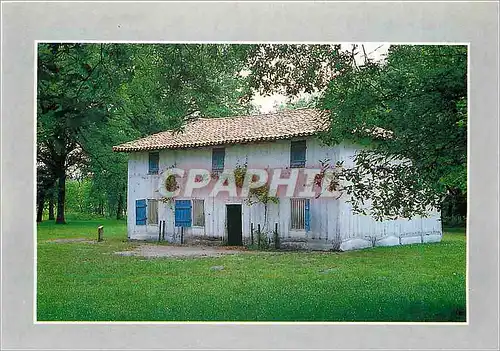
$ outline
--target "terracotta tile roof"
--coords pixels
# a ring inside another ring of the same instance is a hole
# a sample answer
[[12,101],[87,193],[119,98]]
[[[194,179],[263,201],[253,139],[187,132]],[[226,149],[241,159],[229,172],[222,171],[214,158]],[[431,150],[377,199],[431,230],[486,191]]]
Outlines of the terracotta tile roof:
[[328,128],[328,119],[325,112],[313,109],[296,109],[267,114],[218,118],[200,118],[186,123],[183,131],[178,133],[167,131],[158,133],[113,147],[113,151],[120,152],[125,152],[149,150],[190,148],[206,146],[286,139],[294,137],[313,135]]

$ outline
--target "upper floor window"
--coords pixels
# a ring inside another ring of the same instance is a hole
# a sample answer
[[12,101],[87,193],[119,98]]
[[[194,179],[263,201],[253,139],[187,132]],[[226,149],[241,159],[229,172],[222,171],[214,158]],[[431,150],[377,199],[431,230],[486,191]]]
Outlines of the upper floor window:
[[158,174],[159,168],[159,152],[150,152],[149,155],[149,169],[148,173],[151,174]]
[[298,141],[291,141],[290,158],[290,167],[292,168],[296,168],[305,167],[306,161],[306,142],[305,140],[302,140]]
[[216,148],[212,149],[212,172],[219,173],[217,172],[221,172],[225,169],[224,168],[225,148]]

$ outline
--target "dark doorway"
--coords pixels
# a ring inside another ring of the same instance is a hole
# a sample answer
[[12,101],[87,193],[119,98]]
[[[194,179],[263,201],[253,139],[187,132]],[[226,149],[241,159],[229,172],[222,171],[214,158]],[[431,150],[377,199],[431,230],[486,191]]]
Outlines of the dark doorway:
[[238,245],[242,245],[242,206],[238,204],[232,205],[226,205],[227,225],[228,239],[227,243],[234,246]]

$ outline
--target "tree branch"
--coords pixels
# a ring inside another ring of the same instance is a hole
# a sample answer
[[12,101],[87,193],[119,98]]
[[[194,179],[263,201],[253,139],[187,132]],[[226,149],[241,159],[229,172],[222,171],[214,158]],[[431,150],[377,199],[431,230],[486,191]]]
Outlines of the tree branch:
[[98,63],[94,66],[88,74],[88,76],[81,82],[76,94],[75,99],[78,99],[80,93],[82,88],[86,81],[90,78],[97,67],[102,64],[103,60],[103,43],[101,43],[100,46],[100,59]]

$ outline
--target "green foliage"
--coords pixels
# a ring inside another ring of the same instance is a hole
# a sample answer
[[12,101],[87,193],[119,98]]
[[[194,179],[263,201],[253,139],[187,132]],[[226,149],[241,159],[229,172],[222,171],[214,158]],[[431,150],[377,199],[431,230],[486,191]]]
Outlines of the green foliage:
[[[466,194],[467,126],[467,47],[458,45],[401,45],[391,46],[385,60],[375,61],[365,58],[361,65],[357,57],[358,45],[353,45],[351,51],[344,50],[338,45],[262,45],[250,51],[249,65],[252,71],[250,84],[262,94],[283,93],[290,98],[297,97],[303,93],[321,94],[319,100],[312,104],[330,112],[331,118],[330,132],[322,134],[321,140],[330,146],[346,141],[365,147],[356,157],[355,167],[344,171],[340,176],[343,181],[344,190],[349,193],[354,209],[362,213],[369,206],[373,215],[381,218],[410,217],[424,213],[427,206],[434,206],[441,203],[445,197],[459,189],[462,194]],[[296,108],[292,102],[280,108]],[[410,161],[396,164],[397,159]],[[364,204],[370,199],[374,200],[371,205]],[[297,105],[308,104],[300,99]]]
[[270,245],[269,244],[269,239],[268,232],[265,230],[261,230],[260,232],[258,231],[254,232],[256,233],[255,242],[254,244],[257,245],[257,249],[261,250],[265,250],[269,249]]
[[444,226],[453,227],[466,227],[467,207],[467,198],[465,194],[459,189],[454,189],[451,191],[449,191],[447,195],[444,199],[441,207],[442,213],[441,212],[442,222]]
[[80,213],[91,212],[92,205],[90,201],[91,199],[91,192],[92,184],[88,179],[81,181],[75,180],[71,180],[66,183],[66,197],[65,208],[67,212],[72,213]]
[[[67,175],[87,179],[91,182],[93,196],[100,199],[99,212],[104,212],[103,207],[120,215],[126,202],[127,170],[127,154],[112,153],[112,146],[157,132],[169,129],[181,129],[187,119],[199,115],[215,117],[246,113],[252,110],[249,98],[251,94],[247,79],[240,75],[248,48],[244,46],[201,44],[192,45],[180,44],[40,44],[38,49],[38,90],[37,143],[39,164],[48,168],[52,178],[51,182]],[[39,181],[41,195],[43,186],[46,182]]]
[[[340,45],[307,45],[123,44],[38,44],[37,158],[39,171],[37,195],[43,208],[46,193],[59,178],[59,196],[64,204],[63,194],[65,175],[91,180],[93,196],[118,213],[126,202],[127,155],[111,152],[112,146],[167,129],[181,130],[186,121],[199,115],[215,117],[250,113],[254,108],[249,102],[256,90],[264,95],[282,93],[292,98],[304,93],[313,97],[294,100],[279,108],[295,108],[316,106],[331,111],[331,130],[320,137],[324,142],[331,145],[347,140],[366,146],[365,150],[357,155],[355,167],[343,173],[343,186],[352,198],[354,208],[361,211],[367,199],[373,199],[372,209],[379,218],[408,217],[422,213],[426,206],[439,204],[447,196],[460,193],[463,198],[467,192],[467,48],[463,46],[392,46],[385,61],[376,62],[367,60],[360,66],[355,59],[355,46],[352,52],[342,51]],[[410,161],[395,164],[396,159]]]
[[[361,208],[365,200],[372,199],[372,211],[381,218],[402,217],[408,218],[424,213],[427,206],[438,206],[449,190],[457,188],[466,193],[467,127],[467,48],[463,46],[403,46],[391,46],[386,62],[368,62],[360,67],[351,65],[345,72],[332,80],[322,99],[322,107],[331,111],[332,130],[321,138],[329,144],[337,144],[347,139],[357,143],[364,144],[368,147],[357,155],[354,168],[344,173],[345,180],[353,183],[347,190],[352,196],[355,209]],[[390,131],[382,136],[381,131]]]
[[247,199],[246,200],[247,204],[251,205],[257,203],[261,203],[265,205],[269,204],[270,203],[278,204],[279,202],[279,198],[275,196],[270,196],[269,193],[269,184],[265,184],[261,186],[256,188],[250,188],[249,191],[249,195]]
[[78,137],[81,130],[89,128],[109,117],[109,106],[117,97],[117,89],[120,84],[131,78],[131,70],[124,67],[131,67],[130,57],[123,46],[110,44],[38,44],[38,121],[37,138],[38,144],[42,149],[53,148],[55,152],[71,152],[80,141]]
[[319,101],[319,95],[315,94],[317,95],[312,95],[304,97],[301,97],[297,99],[290,99],[284,103],[279,104],[276,108],[280,111],[287,110],[292,110],[306,108],[317,108]]
[[[441,243],[385,247],[341,253],[301,252],[274,253],[260,252],[193,259],[148,259],[115,255],[114,252],[132,250],[139,244],[126,242],[126,221],[97,220],[82,222],[71,222],[66,226],[56,226],[50,222],[38,224],[37,264],[37,319],[41,321],[335,321],[382,321],[387,322],[464,321],[466,305],[466,242],[463,230],[445,234]],[[104,242],[96,244],[80,243],[53,243],[46,240],[66,238],[96,240],[98,225],[104,225]],[[225,270],[213,271],[210,267],[223,265]]]
[[58,179],[58,208],[57,223],[64,223],[65,185],[66,178],[85,166],[92,165],[93,156],[92,151],[100,141],[86,136],[99,132],[99,128],[105,125],[111,116],[112,108],[119,99],[119,86],[131,80],[133,74],[131,56],[124,45],[108,44],[83,44],[65,43],[63,44],[38,44],[37,129],[37,160],[40,167],[47,167],[54,180]]
[[313,94],[323,91],[333,77],[342,67],[340,63],[347,59],[348,55],[342,52],[340,45],[300,44],[296,45],[282,44],[262,44],[248,48],[247,64],[250,71],[249,80],[249,85],[263,95],[270,95],[274,93],[280,93],[290,97],[297,96],[302,93]]
[[165,180],[165,189],[169,192],[173,192],[177,190],[179,188],[175,175],[169,175]]
[[242,165],[238,164],[237,164],[233,171],[235,180],[235,183],[237,187],[242,188],[244,183],[245,178],[247,171],[247,165],[246,163]]

